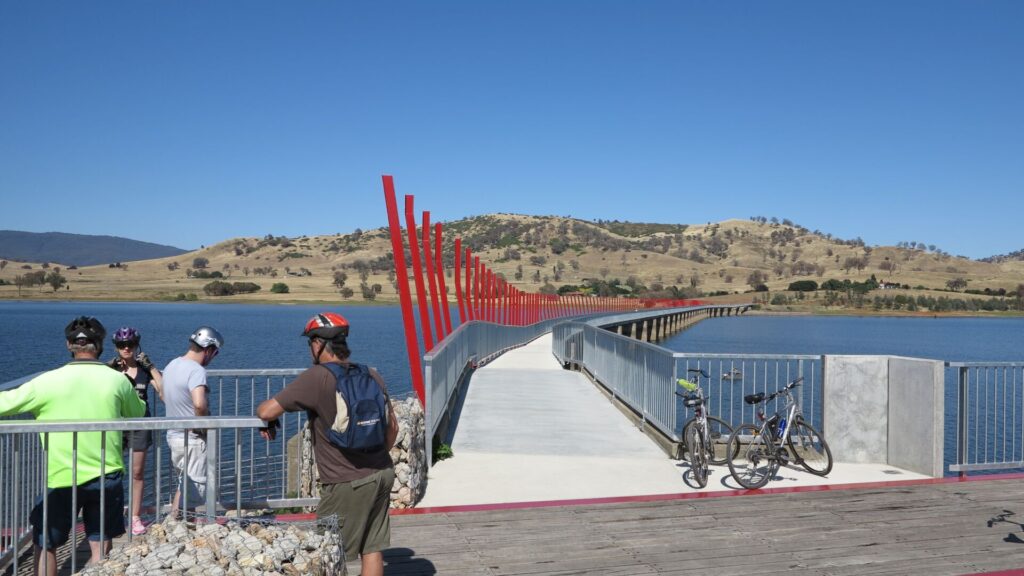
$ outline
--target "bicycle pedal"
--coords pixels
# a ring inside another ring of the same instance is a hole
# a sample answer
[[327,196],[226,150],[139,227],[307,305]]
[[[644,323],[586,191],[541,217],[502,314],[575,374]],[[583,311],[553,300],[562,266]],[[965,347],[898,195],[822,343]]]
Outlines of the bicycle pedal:
[[777,453],[777,458],[781,465],[788,465],[790,460],[789,455],[786,451],[781,451]]

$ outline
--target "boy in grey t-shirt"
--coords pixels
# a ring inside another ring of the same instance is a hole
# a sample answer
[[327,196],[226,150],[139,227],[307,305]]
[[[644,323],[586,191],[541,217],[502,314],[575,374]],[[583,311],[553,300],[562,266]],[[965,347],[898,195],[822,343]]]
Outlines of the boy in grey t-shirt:
[[[204,326],[197,329],[189,338],[189,350],[182,356],[171,361],[164,370],[164,399],[167,417],[189,417],[210,415],[207,399],[206,367],[219,352],[224,340],[220,333],[210,327]],[[205,500],[207,470],[205,430],[188,430],[187,444],[184,430],[169,430],[166,435],[172,461],[179,477],[178,489],[174,496],[172,504],[173,515],[177,516],[183,486],[187,488],[186,499],[189,510]]]

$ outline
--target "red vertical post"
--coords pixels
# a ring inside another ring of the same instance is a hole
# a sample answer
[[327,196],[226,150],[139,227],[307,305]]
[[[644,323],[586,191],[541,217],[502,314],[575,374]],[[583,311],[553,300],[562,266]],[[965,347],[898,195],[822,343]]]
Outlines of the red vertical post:
[[465,324],[467,320],[464,298],[461,283],[461,238],[456,238],[454,244],[454,281],[456,292],[457,301],[459,313],[459,320],[460,324]]
[[430,296],[435,333],[439,343],[444,338],[445,334],[443,328],[438,296],[438,284],[435,273],[434,259],[432,254],[431,239],[430,212],[425,210],[422,214],[422,225],[421,223],[423,237],[422,242],[424,257],[424,261]]
[[425,391],[418,344],[416,335],[403,246],[401,235],[401,225],[397,208],[397,204],[392,176],[383,174],[382,178],[392,246],[396,277],[396,284],[402,311],[406,344],[413,388],[419,398],[421,405],[425,405]]
[[475,272],[474,277],[474,299],[476,304],[475,313],[475,318],[482,320],[487,320],[483,315],[482,296],[481,287],[482,283],[481,278],[482,268],[479,260],[479,256],[474,256],[474,263]]
[[442,251],[443,247],[442,238],[442,223],[435,223],[435,249],[434,253],[436,261],[435,264],[439,285],[439,290],[441,301],[443,305],[442,312],[445,328],[445,334],[452,333],[452,326],[450,310],[448,298],[448,291],[445,280]]
[[473,307],[474,303],[472,296],[472,282],[473,278],[472,261],[472,254],[470,248],[466,248],[465,259],[465,287],[464,287],[466,302],[467,314],[468,320],[475,320],[476,318],[475,312]]
[[408,238],[413,265],[414,277],[417,296],[417,305],[419,312],[425,348],[428,352],[433,348],[433,339],[431,333],[430,322],[428,310],[429,303],[426,299],[421,262],[421,256],[418,244],[413,206],[413,196],[405,195],[405,208]]

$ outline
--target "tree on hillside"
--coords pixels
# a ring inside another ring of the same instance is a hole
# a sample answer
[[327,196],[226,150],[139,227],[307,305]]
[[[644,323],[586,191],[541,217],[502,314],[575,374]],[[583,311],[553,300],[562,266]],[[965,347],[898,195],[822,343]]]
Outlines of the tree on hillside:
[[749,286],[753,289],[755,289],[759,286],[764,284],[768,281],[768,277],[763,271],[759,270],[753,270],[748,276],[746,281]]
[[207,267],[209,263],[208,259],[204,257],[196,257],[193,261],[193,268],[199,269],[203,269]]
[[52,287],[54,292],[55,292],[65,284],[66,284],[66,278],[62,275],[60,273],[58,269],[54,269],[46,276],[45,281]]
[[0,260],[0,271],[1,271],[7,266],[8,262],[7,260]]
[[946,282],[946,287],[953,291],[959,291],[966,288],[969,281],[961,277],[956,278]]

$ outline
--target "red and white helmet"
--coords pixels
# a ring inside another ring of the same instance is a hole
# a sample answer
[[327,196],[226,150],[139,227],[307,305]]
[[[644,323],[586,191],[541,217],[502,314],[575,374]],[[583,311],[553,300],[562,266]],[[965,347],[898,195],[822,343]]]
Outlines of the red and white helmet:
[[306,324],[302,336],[309,338],[317,337],[327,340],[333,340],[340,337],[347,338],[349,331],[349,325],[346,319],[339,314],[331,312],[325,312],[313,316]]

